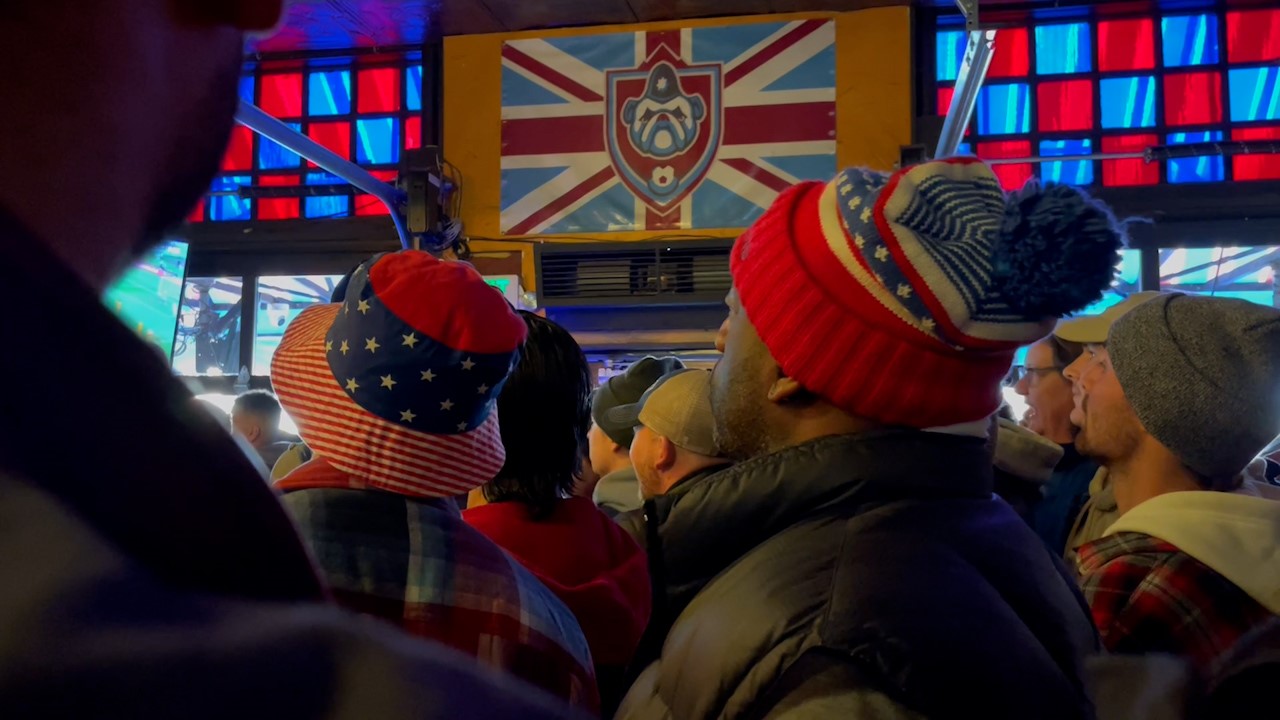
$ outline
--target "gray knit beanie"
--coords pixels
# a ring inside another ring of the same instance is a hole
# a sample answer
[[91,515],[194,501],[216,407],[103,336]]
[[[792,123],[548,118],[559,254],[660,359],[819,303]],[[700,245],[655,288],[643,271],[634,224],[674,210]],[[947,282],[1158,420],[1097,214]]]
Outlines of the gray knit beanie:
[[1174,294],[1163,295],[1133,309],[1113,325],[1106,345],[1119,383],[1143,427],[1194,472],[1215,483],[1235,477],[1280,431],[1280,310],[1236,299]]

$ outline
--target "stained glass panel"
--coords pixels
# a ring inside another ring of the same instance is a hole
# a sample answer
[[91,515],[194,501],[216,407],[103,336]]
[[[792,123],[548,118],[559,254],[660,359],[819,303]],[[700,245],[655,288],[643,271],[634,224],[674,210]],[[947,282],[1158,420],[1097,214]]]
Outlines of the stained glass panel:
[[[210,197],[208,211],[209,221],[247,221],[251,219],[253,200],[241,198],[234,194],[221,194]],[[229,193],[236,191],[239,187],[251,185],[251,177],[242,175],[240,176],[223,176],[216,178],[211,189],[216,192]]]
[[351,72],[346,70],[332,70],[309,73],[308,111],[312,115],[345,115],[351,113]]
[[1165,66],[1176,67],[1212,64],[1219,61],[1218,16],[1210,14],[1201,15],[1173,16],[1165,17],[1162,21],[1163,57]]
[[1231,63],[1273,62],[1280,59],[1280,9],[1241,11],[1229,12],[1227,16],[1227,30],[1228,58]]
[[1123,128],[1150,127],[1155,125],[1155,104],[1156,87],[1154,75],[1123,78],[1105,78],[1100,81],[1101,109],[1102,128]]
[[406,70],[406,95],[405,110],[418,111],[422,110],[422,93],[423,71],[422,65],[411,65]]
[[[1168,180],[1172,183],[1188,183],[1221,181],[1225,177],[1223,156],[1218,155],[1173,159],[1168,161]],[[1167,144],[1174,145],[1219,141],[1223,139],[1222,132],[1211,132],[1174,133],[1167,136]]]
[[1037,26],[1035,30],[1037,66],[1037,73],[1044,75],[1089,72],[1092,68],[1092,47],[1090,26],[1085,23]]
[[[1102,160],[1103,184],[1107,186],[1136,186],[1157,184],[1160,179],[1160,167],[1158,163],[1148,163],[1141,159]],[[1101,151],[1108,154],[1117,153],[1144,152],[1148,147],[1160,144],[1158,136],[1153,134],[1123,135],[1104,136],[1102,140]]]
[[1129,20],[1115,20],[1099,22],[1097,27],[1098,41],[1098,69],[1103,72],[1118,71],[1151,70],[1155,64],[1154,21],[1148,17]]
[[936,34],[936,78],[941,81],[953,81],[957,79],[967,41],[967,34],[962,31],[943,31]]
[[363,113],[399,112],[401,105],[401,71],[395,68],[379,68],[359,71],[357,82],[358,88],[357,111]]
[[[1233,158],[1233,175],[1236,180],[1271,180],[1280,179],[1280,154],[1260,154],[1256,155],[1238,155]],[[1232,139],[1238,141],[1280,141],[1280,127],[1254,127],[1252,128],[1239,128],[1233,131]]]
[[[1042,163],[1041,174],[1043,180],[1075,185],[1091,185],[1094,177],[1093,160],[1068,160]],[[1040,142],[1040,155],[1044,157],[1065,156],[1079,156],[1092,154],[1092,144],[1090,139],[1077,139],[1049,140]]]
[[1030,131],[1030,99],[1029,86],[1025,84],[987,84],[980,90],[977,110],[978,132],[982,134],[1011,134],[1026,133]]
[[389,164],[398,162],[400,147],[399,121],[394,118],[377,118],[373,119],[360,119],[356,121],[358,139],[357,152],[357,162],[361,164]]
[[[308,128],[308,136],[316,142],[343,157],[349,158],[351,151],[351,127],[349,122],[323,122],[311,123]],[[308,164],[314,167],[313,163]]]
[[[268,220],[295,219],[299,217],[299,198],[260,198],[257,200],[258,206],[258,220]],[[264,175],[258,178],[258,185],[269,187],[296,186],[300,180],[297,175]]]
[[1165,76],[1165,88],[1164,101],[1165,123],[1170,126],[1198,125],[1215,124],[1221,122],[1223,114],[1222,107],[1222,85],[1220,72],[1173,73]]
[[[272,140],[262,136],[259,140],[258,167],[262,169],[282,169],[298,167],[301,163],[301,157]],[[294,130],[300,130],[302,125],[298,123],[285,123]]]
[[261,91],[260,106],[266,112],[278,118],[294,118],[301,117],[303,113],[302,102],[302,73],[288,73],[286,74],[265,74],[261,76]]
[[1280,67],[1272,66],[1256,68],[1234,68],[1229,71],[1229,86],[1231,121],[1240,122],[1280,119]]
[[1029,32],[1024,28],[1010,28],[997,32],[992,61],[988,73],[989,78],[1025,77],[1030,72],[1030,51]]
[[[320,219],[344,216],[348,214],[351,198],[346,195],[336,195],[334,196],[318,196],[305,198],[304,203],[305,214],[307,218]],[[327,173],[309,173],[306,177],[306,185],[346,185],[345,181]]]
[[1090,130],[1093,126],[1093,83],[1088,80],[1069,80],[1067,81],[1047,81],[1040,84],[1037,91],[1037,102],[1038,124],[1040,132]]

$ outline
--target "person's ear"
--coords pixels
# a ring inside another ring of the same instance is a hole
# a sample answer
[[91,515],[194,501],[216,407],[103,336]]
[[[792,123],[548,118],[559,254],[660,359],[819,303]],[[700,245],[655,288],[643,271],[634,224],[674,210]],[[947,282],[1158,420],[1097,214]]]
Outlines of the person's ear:
[[783,403],[789,399],[804,391],[803,386],[795,380],[785,375],[781,375],[778,379],[774,381],[768,392],[768,399],[772,402],[779,404]]
[[285,6],[285,0],[170,0],[178,19],[189,24],[210,27],[230,27],[243,32],[259,32],[274,29],[281,21]]
[[655,465],[659,470],[668,471],[673,467],[676,460],[676,446],[667,437],[657,436],[655,441],[659,444],[655,456]]
[[254,423],[249,430],[245,438],[251,443],[255,443],[262,437],[262,429],[260,424]]

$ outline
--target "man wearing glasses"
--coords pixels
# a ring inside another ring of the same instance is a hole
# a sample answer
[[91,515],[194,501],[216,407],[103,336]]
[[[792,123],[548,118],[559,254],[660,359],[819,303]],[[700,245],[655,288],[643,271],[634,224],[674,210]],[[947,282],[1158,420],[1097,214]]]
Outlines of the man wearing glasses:
[[1071,384],[1061,372],[1082,353],[1083,345],[1061,338],[1055,333],[1029,347],[1024,366],[1018,369],[1015,391],[1026,399],[1028,409],[1022,421],[1025,428],[1063,447],[1064,454],[1043,489],[1043,499],[1032,508],[1029,520],[1034,530],[1055,554],[1061,555],[1065,549],[1071,524],[1088,498],[1090,483],[1099,466],[1077,452],[1074,445],[1076,429],[1069,420],[1073,404]]

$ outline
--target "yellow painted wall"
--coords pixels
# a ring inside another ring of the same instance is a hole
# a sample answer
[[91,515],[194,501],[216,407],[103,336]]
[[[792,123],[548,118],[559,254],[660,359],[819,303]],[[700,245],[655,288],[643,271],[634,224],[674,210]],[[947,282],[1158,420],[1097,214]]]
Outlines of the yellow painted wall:
[[[504,41],[529,37],[554,37],[796,20],[817,17],[834,17],[836,28],[837,159],[840,166],[860,165],[888,169],[897,161],[900,146],[910,144],[912,127],[911,46],[911,10],[907,7],[886,7],[843,13],[813,13],[761,16],[514,33],[447,37],[444,42],[444,155],[463,175],[462,218],[470,236],[474,252],[523,251],[524,287],[532,291],[535,275],[530,241],[494,241],[499,238],[501,125],[501,52]],[[579,239],[640,240],[668,232],[639,231],[584,235]],[[692,230],[706,236],[735,237],[738,228]],[[575,242],[557,237],[557,242]]]

